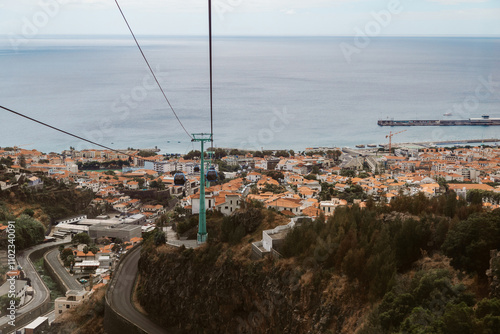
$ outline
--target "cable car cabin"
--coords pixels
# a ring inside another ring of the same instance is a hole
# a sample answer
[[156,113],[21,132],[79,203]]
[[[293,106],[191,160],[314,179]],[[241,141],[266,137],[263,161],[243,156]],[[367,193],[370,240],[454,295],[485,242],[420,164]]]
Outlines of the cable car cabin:
[[196,166],[195,165],[194,170],[195,173],[200,172],[200,166]]
[[209,168],[206,175],[206,179],[208,182],[212,182],[217,181],[218,177],[217,171],[215,170],[215,166],[214,168],[213,166]]
[[183,186],[186,182],[186,178],[184,174],[184,173],[180,172],[182,173],[176,173],[174,176],[174,185],[177,186]]

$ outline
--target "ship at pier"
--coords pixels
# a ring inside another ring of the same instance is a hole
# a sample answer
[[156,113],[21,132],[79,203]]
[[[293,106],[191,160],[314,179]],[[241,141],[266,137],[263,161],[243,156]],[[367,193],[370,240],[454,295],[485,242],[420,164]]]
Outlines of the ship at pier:
[[470,118],[467,120],[395,120],[391,119],[383,120],[379,120],[378,123],[379,126],[500,126],[500,118],[492,118],[488,115],[484,115],[480,118]]

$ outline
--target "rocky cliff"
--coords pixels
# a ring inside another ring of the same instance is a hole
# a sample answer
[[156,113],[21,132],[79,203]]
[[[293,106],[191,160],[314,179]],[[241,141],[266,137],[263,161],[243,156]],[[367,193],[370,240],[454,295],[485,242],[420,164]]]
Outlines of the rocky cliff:
[[209,245],[196,250],[178,249],[170,249],[165,246],[143,252],[139,265],[140,279],[138,286],[138,298],[145,310],[160,323],[173,332],[186,333],[346,333],[354,331],[356,319],[362,318],[362,310],[367,309],[355,299],[343,278],[305,267],[314,265],[314,259],[299,263],[295,260],[281,260],[277,262],[271,259],[256,261],[247,260],[250,254],[250,245],[245,246],[241,254],[233,254],[232,250],[225,245]]

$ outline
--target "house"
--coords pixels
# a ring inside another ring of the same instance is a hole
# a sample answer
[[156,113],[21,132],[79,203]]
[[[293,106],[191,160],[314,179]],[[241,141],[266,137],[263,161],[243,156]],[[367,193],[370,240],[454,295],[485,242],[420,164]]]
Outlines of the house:
[[[192,214],[199,214],[200,210],[200,194],[196,194],[191,196],[191,203],[192,209],[191,207]],[[215,205],[215,198],[212,192],[207,192],[205,195],[205,206],[206,210],[214,209]]]
[[223,198],[224,198],[224,201],[219,204],[216,204],[216,209],[218,210],[225,215],[229,215],[240,208],[241,198],[239,194],[225,194]]
[[257,242],[252,243],[252,258],[256,259],[260,259],[276,250],[283,242],[288,232],[292,230],[297,224],[299,219],[304,219],[304,217],[297,217],[291,219],[287,225],[282,225],[270,230],[264,230],[262,233],[262,240]]
[[348,201],[337,198],[333,198],[329,201],[321,201],[319,207],[320,205],[320,211],[321,211],[326,215],[324,216],[329,216],[333,215],[336,208],[340,206],[346,206]]
[[258,182],[262,177],[263,176],[259,173],[255,172],[252,172],[247,174],[246,179],[250,182]]
[[55,318],[59,317],[63,313],[68,310],[76,307],[85,300],[89,298],[89,292],[84,290],[68,290],[65,297],[60,297],[55,300]]
[[495,191],[495,188],[486,184],[449,184],[449,189],[455,191],[457,195],[461,197],[462,198],[466,199],[467,193],[468,191],[473,190],[494,191]]
[[278,198],[266,203],[266,206],[268,209],[273,208],[278,211],[281,212],[286,211],[290,212],[294,215],[298,215],[301,214],[302,200],[283,198]]
[[35,176],[32,176],[28,178],[28,187],[38,189],[43,188],[43,181],[39,178]]

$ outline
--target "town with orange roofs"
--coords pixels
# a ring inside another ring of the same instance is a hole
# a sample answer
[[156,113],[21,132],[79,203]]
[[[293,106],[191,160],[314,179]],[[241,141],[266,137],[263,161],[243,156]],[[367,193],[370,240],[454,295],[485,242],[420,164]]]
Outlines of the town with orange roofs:
[[[288,217],[303,216],[316,217],[321,214],[332,215],[336,207],[357,204],[363,206],[368,198],[389,203],[394,197],[421,193],[429,197],[437,196],[449,189],[454,190],[459,197],[465,198],[470,190],[480,190],[500,194],[500,151],[498,147],[469,146],[450,148],[395,148],[391,154],[382,150],[356,150],[336,148],[311,148],[299,153],[284,151],[288,156],[275,156],[276,151],[268,151],[269,155],[240,151],[240,155],[229,155],[230,148],[217,160],[209,161],[222,176],[217,182],[210,183],[206,189],[206,208],[229,215],[239,208],[241,201],[256,200]],[[178,200],[176,205],[188,210],[195,214],[199,212],[199,189],[200,185],[199,156],[189,159],[178,156],[165,156],[151,150],[124,150],[120,153],[104,150],[64,151],[60,153],[45,154],[36,150],[28,150],[15,147],[0,149],[0,155],[5,167],[0,173],[0,186],[2,191],[25,184],[35,189],[43,186],[42,176],[75,186],[79,189],[91,189],[95,196],[92,203],[103,205],[124,217],[139,215],[144,216],[144,224],[152,224],[167,210],[168,205],[151,205],[136,196],[139,192],[152,191],[162,193],[164,198],[174,198]],[[181,186],[174,184],[175,173],[183,173],[187,181]],[[485,198],[484,206],[494,209],[499,205]],[[146,157],[141,157],[140,152],[155,152]]]
[[[44,255],[54,276],[65,288],[66,294],[56,298],[54,315],[56,319],[89,298],[96,289],[109,283],[112,276],[120,274],[119,260],[141,245],[143,240],[153,233],[155,243],[184,248],[196,248],[201,246],[192,233],[198,223],[197,218],[204,207],[207,213],[226,217],[236,214],[249,203],[275,212],[281,224],[262,231],[262,240],[251,240],[250,260],[261,259],[268,255],[280,256],[276,250],[291,230],[305,219],[311,221],[334,216],[337,208],[357,206],[362,209],[374,204],[389,205],[400,196],[423,196],[430,199],[452,191],[457,200],[471,201],[471,194],[478,194],[485,212],[500,208],[500,148],[495,146],[427,147],[415,145],[387,147],[363,149],[329,147],[309,148],[300,152],[289,150],[248,151],[218,148],[206,155],[206,166],[201,166],[201,152],[192,151],[183,156],[176,154],[160,154],[159,149],[95,150],[66,150],[60,153],[43,153],[35,149],[29,150],[16,147],[0,148],[0,195],[16,210],[16,196],[31,196],[72,190],[86,195],[85,208],[68,216],[57,215],[44,220],[35,205],[16,215],[27,221],[33,217],[44,223],[44,242],[60,247]],[[23,276],[37,277],[22,257],[16,263],[6,275],[16,278],[20,308],[27,304],[38,309],[45,307],[44,301],[36,301],[36,284],[29,285]],[[205,205],[200,204],[202,179],[207,180],[204,190]],[[1,237],[6,238],[7,226],[0,226]],[[0,260],[7,266],[6,257],[0,255]]]

